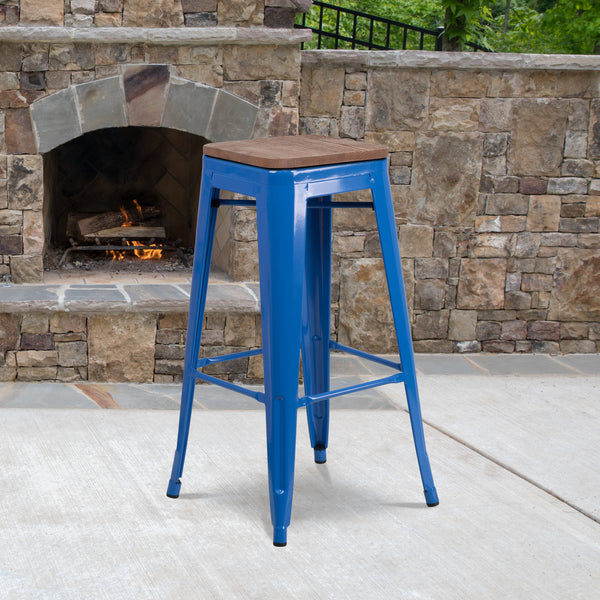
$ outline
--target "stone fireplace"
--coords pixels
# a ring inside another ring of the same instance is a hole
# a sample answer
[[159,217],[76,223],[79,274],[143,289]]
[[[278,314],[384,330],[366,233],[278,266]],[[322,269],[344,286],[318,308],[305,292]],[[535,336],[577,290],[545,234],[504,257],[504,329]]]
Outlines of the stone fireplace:
[[[300,42],[311,34],[293,29],[294,14],[311,3],[282,0],[233,1],[211,0],[49,0],[45,2],[9,0],[0,6],[0,107],[4,124],[0,165],[0,297],[0,380],[177,381],[181,374],[189,294],[189,268],[165,274],[156,269],[106,273],[101,260],[96,271],[76,269],[76,251],[69,253],[69,269],[57,269],[57,257],[73,243],[86,244],[76,224],[95,215],[111,215],[134,203],[153,216],[146,228],[164,232],[164,243],[189,253],[193,247],[203,144],[210,142],[298,133],[299,116]],[[219,271],[207,308],[206,352],[259,344],[256,292],[252,284],[235,283],[254,270],[250,226],[232,210],[220,212],[213,262]],[[259,377],[257,365],[234,366],[235,378]]]

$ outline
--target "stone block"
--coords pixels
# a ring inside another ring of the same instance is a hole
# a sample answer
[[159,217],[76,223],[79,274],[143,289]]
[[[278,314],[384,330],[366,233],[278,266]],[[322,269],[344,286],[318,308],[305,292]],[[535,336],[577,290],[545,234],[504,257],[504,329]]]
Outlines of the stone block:
[[365,235],[339,235],[335,234],[333,240],[333,250],[334,254],[345,256],[354,254],[363,253],[365,245]]
[[[449,314],[449,310],[440,310],[421,313],[415,316],[412,332],[414,340],[435,340],[444,339],[448,337]],[[451,347],[450,343],[447,344]]]
[[[588,193],[593,196],[599,196],[600,194],[600,179],[595,179],[591,181],[590,181]],[[597,205],[597,200],[595,202]]]
[[560,215],[561,217],[568,218],[584,217],[586,210],[586,204],[582,202],[583,203],[566,203],[561,206]]
[[22,318],[21,327],[21,333],[27,333],[44,334],[49,332],[49,318],[47,315],[38,313],[25,313]]
[[421,225],[406,224],[400,226],[399,233],[399,243],[401,256],[405,258],[412,257],[431,257],[433,253],[433,237],[434,231],[432,227]]
[[600,158],[600,99],[595,99],[591,101],[589,140],[589,158]]
[[0,357],[3,357],[6,352],[10,350],[16,350],[19,338],[19,323],[20,319],[19,315],[10,313],[0,313]]
[[481,98],[479,117],[479,130],[483,132],[505,132],[510,130],[511,126],[511,122],[513,105],[514,100],[505,98]]
[[296,12],[294,8],[274,7],[265,7],[264,16],[264,26],[272,28],[293,28]]
[[208,128],[205,136],[212,141],[225,141],[241,139],[247,139],[251,136],[257,116],[257,107],[237,97],[222,90],[218,90],[214,108]]
[[476,325],[476,339],[482,341],[497,339],[500,337],[502,329],[502,324],[498,322],[490,321],[478,321]]
[[46,152],[80,135],[82,131],[76,106],[76,102],[73,88],[68,88],[57,92],[32,105],[30,110],[37,140],[37,144],[39,152]]
[[100,10],[104,12],[111,13],[120,12],[123,10],[123,6],[124,0],[99,0],[98,5]]
[[501,156],[506,153],[508,142],[508,133],[489,133],[484,136],[483,147],[483,157],[492,157]]
[[593,249],[560,248],[557,258],[556,270],[548,314],[548,319],[559,321],[596,321],[600,319],[600,296],[597,291],[600,287],[600,249]]
[[43,381],[55,381],[57,377],[58,366],[49,366],[47,367],[28,367],[18,368],[17,375],[17,379],[24,382]]
[[429,132],[417,135],[412,174],[412,192],[414,200],[409,208],[409,215],[414,221],[446,226],[459,226],[474,221],[481,169],[481,139],[478,133]]
[[41,2],[38,0],[21,0],[20,5],[20,20],[22,24],[57,25],[63,25],[64,7],[64,0],[45,0]]
[[547,181],[548,180],[534,177],[523,177],[518,179],[519,184],[519,188],[518,190],[520,194],[529,195],[547,194]]
[[347,73],[345,76],[345,80],[344,84],[346,90],[366,90],[367,84],[367,73],[360,71],[358,72]]
[[356,260],[342,260],[340,270],[340,306],[338,336],[339,342],[370,352],[393,352],[396,347],[392,317],[382,259],[374,258],[365,258]]
[[74,44],[54,44],[50,46],[49,55],[49,70],[66,71],[71,71],[90,70],[94,68],[95,62],[95,56],[92,44],[76,43]]
[[214,12],[217,10],[217,0],[182,0],[182,8],[184,13]]
[[97,0],[70,0],[70,7],[73,14],[93,15],[95,11],[97,3]]
[[218,2],[218,19],[219,25],[252,26],[258,26],[263,24],[264,16],[264,2],[257,0],[229,0],[226,2]]
[[461,310],[450,310],[448,337],[452,340],[457,341],[471,341],[476,339],[477,311]]
[[23,240],[21,235],[0,235],[0,255],[19,255],[23,253]]
[[365,108],[358,106],[342,106],[341,109],[339,129],[340,137],[347,137],[357,139],[364,137],[365,125]]
[[492,194],[487,197],[485,213],[489,215],[525,215],[528,213],[529,205],[529,196],[518,194]]
[[153,381],[154,365],[154,353],[156,330],[156,318],[153,314],[137,313],[123,313],[119,314],[96,314],[88,316],[88,338],[89,380],[94,381],[149,382]]
[[565,159],[561,166],[561,176],[566,177],[573,176],[571,177],[588,178],[593,177],[594,166],[592,161],[584,159]]
[[20,256],[11,256],[10,261],[11,275],[13,283],[37,283],[41,282],[43,273],[43,260],[41,256],[32,256],[22,255]]
[[55,367],[58,363],[58,352],[53,350],[51,351],[24,350],[25,351],[18,351],[16,354],[17,365],[19,368],[24,367]]
[[146,0],[125,0],[123,11],[123,26],[128,27],[177,27],[183,25],[184,21],[182,8],[180,0],[153,0],[151,3]]
[[587,194],[587,181],[585,178],[577,177],[559,177],[557,178],[550,178],[548,181],[548,194]]
[[303,68],[302,75],[300,102],[300,109],[302,116],[329,117],[339,117],[343,98],[343,84],[346,71],[342,68],[329,69],[325,72],[321,69]]
[[33,130],[30,112],[26,107],[6,110],[5,131],[5,137],[6,149],[9,154],[35,154],[37,150]]
[[[224,47],[223,58],[224,75],[227,80],[234,81],[258,81],[267,79],[284,80],[298,80],[300,75],[300,53],[298,49],[290,46],[253,45],[247,46],[232,45]],[[339,89],[340,105],[343,88],[343,70]],[[303,112],[304,115],[313,116],[311,112]],[[326,116],[325,112],[315,116]],[[334,87],[333,81],[328,84]]]
[[590,112],[590,100],[575,99],[569,100],[567,128],[571,131],[587,131],[588,129]]
[[536,321],[528,324],[527,329],[527,339],[539,341],[558,341],[560,332],[560,323],[556,321]]
[[512,255],[514,250],[515,236],[510,234],[492,233],[482,233],[473,236],[470,243],[470,255],[479,258],[491,258],[508,257]]
[[33,155],[24,155],[22,156],[14,155],[8,157],[7,161],[8,177],[8,207],[12,209],[31,210],[41,210],[43,199],[43,164],[41,156]]
[[381,144],[387,147],[390,152],[410,152],[412,153],[415,147],[415,133],[411,131],[367,131],[365,134],[365,141],[369,143]]
[[446,286],[444,281],[436,279],[415,280],[414,301],[414,307],[419,310],[438,311],[445,307]]
[[425,124],[428,114],[427,108],[429,101],[429,75],[426,71],[398,70],[392,71],[384,69],[371,71],[368,81],[368,95],[369,99],[366,115],[366,125],[369,130],[389,129],[394,130],[417,130]]
[[131,65],[124,68],[123,83],[125,94],[128,122],[130,126],[160,126],[161,124],[166,102],[169,79],[169,70],[167,65]]
[[449,271],[448,266],[448,260],[441,258],[415,258],[415,279],[447,279]]
[[183,360],[185,355],[185,346],[178,344],[157,344],[155,348],[155,360]]
[[484,352],[495,353],[512,353],[515,348],[515,343],[510,341],[496,341],[484,341],[482,344],[482,349]]
[[59,366],[64,367],[68,367],[87,366],[88,362],[87,357],[88,353],[87,348],[87,343],[84,341],[75,341],[71,342],[65,342],[57,343],[58,361]]
[[563,156],[563,152],[566,130],[568,101],[559,99],[520,99],[515,101],[511,125],[511,141],[508,151],[508,174],[520,175],[558,175]]
[[20,347],[21,350],[54,350],[54,339],[52,333],[22,333]]
[[485,98],[487,94],[487,89],[489,82],[489,73],[485,72],[468,70],[469,71],[451,70],[441,69],[432,71],[431,91],[431,95],[436,97],[463,98]]
[[94,25],[97,27],[118,27],[122,26],[122,13],[96,13],[94,19]]
[[54,333],[61,333],[84,332],[86,329],[86,316],[71,313],[61,312],[57,312],[52,314],[50,321],[50,331]]
[[568,322],[564,322],[560,324],[560,340],[571,339],[584,339],[588,338],[590,327],[589,323],[580,323],[576,322],[572,323]]
[[216,89],[196,84],[177,78],[172,78],[167,98],[163,121],[163,126],[204,136],[206,133],[217,93]]
[[162,359],[160,360],[156,360],[155,365],[155,370],[156,374],[161,375],[179,375],[183,374],[184,366],[184,360],[166,360]]
[[0,9],[0,25],[18,25],[19,21],[19,6],[2,6]]
[[552,289],[553,279],[552,275],[537,273],[522,273],[521,290],[525,292],[540,292],[549,291]]
[[521,98],[525,97],[542,98],[556,95],[557,73],[550,71],[544,71],[510,70],[496,72],[491,75],[488,96],[509,97]]
[[457,309],[485,309],[490,310],[504,308],[504,294],[506,270],[506,259],[492,258],[476,259],[466,258],[461,261],[460,274],[457,297]]
[[392,185],[410,185],[411,180],[412,168],[405,166],[392,166],[389,170],[390,181]]
[[27,210],[23,212],[23,253],[30,255],[40,255],[43,253],[45,240],[43,222],[40,212]]
[[564,340],[560,342],[560,352],[565,354],[574,353],[580,354],[581,353],[596,353],[596,344],[591,340]]
[[529,203],[529,210],[527,214],[527,229],[532,232],[541,231],[557,231],[559,226],[561,207],[561,201],[560,196],[554,195],[541,195],[537,196],[532,196]]
[[455,131],[459,132],[474,131],[478,131],[479,115],[479,100],[458,98],[431,98],[429,104],[429,115],[430,129],[440,131]]
[[127,125],[127,118],[125,112],[125,97],[120,77],[111,77],[75,86],[75,91],[81,122],[81,128],[83,133],[99,129],[111,127],[123,127]]
[[237,346],[247,348],[251,348],[256,346],[256,338],[255,315],[251,314],[231,314],[227,315],[224,333],[225,346]]
[[567,233],[598,233],[599,229],[599,220],[596,216],[591,218],[561,218],[559,222],[559,231]]

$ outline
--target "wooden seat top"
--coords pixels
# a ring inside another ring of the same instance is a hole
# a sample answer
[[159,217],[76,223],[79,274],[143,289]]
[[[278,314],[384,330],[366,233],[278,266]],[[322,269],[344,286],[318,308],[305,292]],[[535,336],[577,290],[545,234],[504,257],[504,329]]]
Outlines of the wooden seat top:
[[365,143],[352,140],[313,135],[303,135],[299,136],[286,136],[225,142],[209,143],[204,146],[204,155],[253,166],[270,169],[289,169],[382,159],[387,157],[389,151],[385,146]]

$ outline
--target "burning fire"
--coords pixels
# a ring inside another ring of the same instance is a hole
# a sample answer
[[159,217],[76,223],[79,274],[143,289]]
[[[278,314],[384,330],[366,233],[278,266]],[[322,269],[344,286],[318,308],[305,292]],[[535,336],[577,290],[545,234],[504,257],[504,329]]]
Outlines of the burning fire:
[[[111,256],[113,261],[120,261],[125,259],[127,255],[132,253],[139,259],[144,260],[161,259],[163,251],[156,243],[148,243],[135,240],[123,241],[123,246],[134,247],[147,247],[131,251],[127,250],[110,250],[106,252]],[[135,227],[136,223],[131,218],[125,207],[121,205],[120,210],[124,217],[121,227]],[[137,200],[133,198],[133,202],[139,221],[143,222],[143,212],[141,207]]]

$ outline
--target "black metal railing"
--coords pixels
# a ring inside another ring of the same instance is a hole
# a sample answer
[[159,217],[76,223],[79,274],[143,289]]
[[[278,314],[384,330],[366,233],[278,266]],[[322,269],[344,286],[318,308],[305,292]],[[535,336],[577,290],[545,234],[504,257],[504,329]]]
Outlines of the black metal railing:
[[[313,41],[302,44],[302,48],[321,49],[368,49],[375,50],[412,49],[441,51],[443,47],[443,27],[432,30],[338,6],[315,0],[310,12],[301,15],[300,22],[295,24],[295,28],[310,28],[313,33]],[[490,51],[482,46],[468,41],[467,46],[474,51]]]

